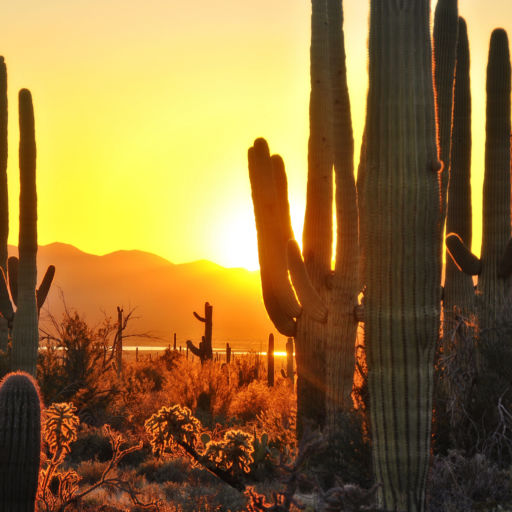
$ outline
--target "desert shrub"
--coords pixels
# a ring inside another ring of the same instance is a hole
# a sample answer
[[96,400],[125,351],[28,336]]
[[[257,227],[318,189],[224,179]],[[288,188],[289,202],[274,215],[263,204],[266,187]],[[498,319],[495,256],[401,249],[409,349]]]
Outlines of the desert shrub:
[[245,510],[246,500],[245,496],[228,486],[219,486],[218,483],[214,486],[192,484],[184,486],[184,485],[172,483],[168,483],[163,485],[166,500],[173,503],[173,505],[183,512],[233,512]]
[[118,391],[112,365],[112,353],[108,351],[107,337],[112,328],[104,325],[94,329],[89,327],[83,318],[75,311],[71,311],[66,308],[60,321],[49,315],[49,324],[46,328],[45,350],[40,351],[38,361],[38,378],[45,403],[49,404],[54,402],[73,401],[78,410],[81,420],[91,424],[102,425],[108,418],[107,411]]
[[236,358],[235,363],[238,379],[238,387],[242,387],[247,386],[260,378],[264,371],[262,360],[258,353],[250,353]]
[[446,454],[450,448],[465,452],[470,457],[477,453],[483,453],[503,468],[512,465],[512,358],[512,315],[508,305],[493,328],[480,330],[473,320],[469,321],[459,315],[448,333],[444,336],[437,359],[434,404],[434,417],[435,453]]
[[430,475],[429,488],[429,512],[465,512],[471,510],[478,510],[487,511],[498,510],[498,505],[506,507],[512,505],[512,480],[510,471],[500,469],[497,465],[482,454],[476,454],[469,458],[460,452],[452,450],[445,456],[435,455]]
[[[233,395],[233,387],[232,383],[235,378],[234,372],[230,365],[220,363],[212,361],[208,361],[201,365],[194,361],[189,361],[181,357],[172,371],[168,373],[165,388],[168,403],[176,403],[184,406],[201,415],[201,419],[204,423],[213,425],[215,418],[226,418]],[[202,410],[198,412],[199,405]]]
[[308,463],[308,471],[314,474],[325,490],[335,486],[337,480],[347,483],[354,484],[369,489],[373,483],[371,450],[370,441],[365,426],[365,419],[362,412],[356,410],[351,412],[339,413],[337,420],[338,429],[326,435],[326,443],[312,454]]
[[162,483],[167,482],[182,483],[186,481],[190,470],[190,464],[185,458],[175,458],[167,460],[163,460],[155,458],[152,458],[139,465],[136,471],[138,475],[144,476],[148,482]]
[[290,389],[287,382],[283,379],[278,379],[274,387],[265,389],[260,386],[259,389],[267,396],[268,400],[266,407],[262,409],[256,415],[254,426],[259,435],[266,433],[268,436],[270,446],[277,449],[283,453],[293,454],[296,448],[297,441],[296,438],[296,396]]
[[232,400],[229,410],[229,414],[238,418],[243,422],[255,422],[263,412],[272,410],[283,418],[285,417],[290,418],[294,407],[293,402],[295,397],[284,380],[279,379],[274,387],[269,388],[264,381],[254,380],[249,385],[238,390]]
[[83,461],[92,460],[96,460],[100,462],[104,462],[110,459],[112,455],[112,450],[108,439],[101,428],[87,426],[82,424],[78,432],[77,438],[73,445],[71,452],[68,454],[67,461],[69,464],[76,465]]
[[87,484],[92,484],[100,479],[103,472],[107,466],[107,462],[100,462],[96,460],[87,460],[83,461],[77,466],[76,471],[80,477],[80,482]]

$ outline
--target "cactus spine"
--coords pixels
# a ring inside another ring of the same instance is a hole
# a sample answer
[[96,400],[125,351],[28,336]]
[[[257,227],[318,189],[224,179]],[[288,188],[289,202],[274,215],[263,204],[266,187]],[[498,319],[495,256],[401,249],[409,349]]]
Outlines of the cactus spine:
[[429,463],[432,403],[433,355],[439,330],[441,261],[440,194],[438,175],[440,168],[437,152],[434,95],[432,80],[432,54],[429,26],[430,2],[426,0],[384,2],[373,0],[371,4],[369,48],[369,84],[366,125],[366,156],[363,195],[364,211],[362,218],[366,240],[362,243],[367,249],[365,259],[365,343],[367,350],[370,399],[370,419],[376,480],[382,484],[379,494],[380,506],[389,510],[423,511],[425,506],[425,487]]
[[[354,364],[354,351],[357,323],[353,314],[358,292],[358,249],[357,208],[353,167],[353,144],[343,42],[341,2],[334,0],[312,0],[311,47],[310,135],[308,149],[308,178],[302,254],[293,237],[289,213],[284,165],[279,155],[270,156],[266,141],[258,138],[249,152],[249,170],[257,230],[263,295],[268,314],[278,330],[286,336],[295,336],[297,371],[298,428],[300,436],[303,421],[307,419],[320,426],[326,424],[335,429],[337,412],[352,408],[351,395]],[[337,244],[335,271],[331,274],[332,240],[332,181],[333,164],[336,176]],[[292,288],[288,279],[288,269],[293,284]],[[299,300],[298,305],[293,289]]]
[[0,509],[12,512],[34,512],[38,481],[40,461],[41,437],[41,403],[36,383],[30,375],[21,372],[9,374],[4,378],[0,386]]
[[197,312],[192,312],[196,319],[205,324],[204,334],[198,348],[195,346],[191,340],[187,340],[187,346],[193,354],[200,358],[201,363],[213,359],[212,338],[212,328],[213,306],[206,302],[205,303],[205,312],[204,317],[200,316]]

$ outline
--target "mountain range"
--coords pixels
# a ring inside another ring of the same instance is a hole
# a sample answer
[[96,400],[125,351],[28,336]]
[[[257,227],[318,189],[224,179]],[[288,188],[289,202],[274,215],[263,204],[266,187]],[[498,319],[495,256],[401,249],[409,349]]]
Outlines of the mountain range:
[[[225,268],[205,260],[181,264],[174,264],[163,258],[147,252],[121,250],[101,256],[86,253],[68,244],[54,243],[38,247],[38,283],[49,264],[56,266],[55,278],[46,302],[41,313],[41,326],[46,324],[49,311],[57,319],[61,319],[64,309],[64,302],[69,310],[76,310],[91,327],[99,325],[106,315],[117,321],[117,306],[122,306],[125,312],[135,309],[126,333],[149,333],[158,339],[130,338],[127,344],[138,345],[167,345],[172,342],[174,332],[177,336],[177,344],[184,346],[187,339],[191,339],[197,345],[204,330],[204,324],[194,318],[193,312],[203,315],[206,300],[213,305],[213,345],[220,348],[228,342],[234,350],[255,350],[266,349],[269,332],[277,334],[266,313],[262,299],[259,272],[238,268]],[[284,348],[286,340],[283,336],[276,336],[276,351]],[[17,254],[17,247],[9,246],[9,254]]]

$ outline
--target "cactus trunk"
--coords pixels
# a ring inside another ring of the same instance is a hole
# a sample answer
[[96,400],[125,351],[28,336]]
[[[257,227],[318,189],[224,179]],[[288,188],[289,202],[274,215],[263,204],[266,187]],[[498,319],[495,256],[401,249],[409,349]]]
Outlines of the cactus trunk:
[[481,294],[479,298],[479,319],[480,329],[495,329],[501,319],[509,285],[509,279],[501,278],[498,274],[498,268],[511,234],[510,223],[510,138],[511,124],[510,120],[511,108],[510,104],[511,78],[510,60],[507,35],[504,30],[494,30],[491,39],[487,72],[487,91],[485,169],[483,193],[483,222],[481,259],[483,263],[478,282],[478,289]]
[[364,192],[364,245],[367,249],[365,267],[365,343],[368,353],[368,374],[373,455],[376,479],[381,483],[380,505],[387,509],[412,512],[424,510],[426,480],[429,462],[432,406],[433,354],[439,330],[441,255],[439,163],[437,154],[434,97],[432,79],[432,55],[429,26],[430,2],[426,0],[384,2],[375,0],[371,4],[369,51],[369,86],[366,127],[366,155]]

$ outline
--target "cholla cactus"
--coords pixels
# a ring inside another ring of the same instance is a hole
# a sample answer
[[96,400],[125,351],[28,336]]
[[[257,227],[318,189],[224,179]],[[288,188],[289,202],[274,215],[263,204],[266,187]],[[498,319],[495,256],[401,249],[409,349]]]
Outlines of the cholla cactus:
[[251,434],[238,430],[231,429],[224,434],[222,441],[211,441],[207,443],[204,456],[208,460],[214,463],[218,467],[223,470],[231,473],[235,476],[250,472],[250,466],[254,461],[253,456],[254,448],[253,444],[254,438]]
[[167,449],[172,447],[173,443],[184,443],[193,448],[198,438],[201,427],[199,420],[192,415],[191,410],[187,407],[176,404],[171,407],[163,407],[156,413],[151,416],[145,423],[145,428],[150,437],[150,442],[154,452],[159,455],[163,453]]

